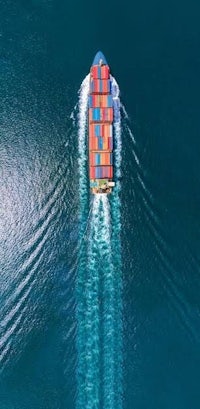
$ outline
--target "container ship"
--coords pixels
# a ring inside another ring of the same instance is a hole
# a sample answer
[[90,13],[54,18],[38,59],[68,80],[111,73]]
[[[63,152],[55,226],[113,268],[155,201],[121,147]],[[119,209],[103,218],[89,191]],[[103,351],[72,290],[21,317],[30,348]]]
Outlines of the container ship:
[[113,178],[113,100],[111,92],[111,85],[110,70],[106,60],[102,52],[99,51],[95,57],[90,70],[89,99],[88,103],[89,117],[89,169],[90,189],[92,194],[107,194],[111,193],[112,189],[115,185]]

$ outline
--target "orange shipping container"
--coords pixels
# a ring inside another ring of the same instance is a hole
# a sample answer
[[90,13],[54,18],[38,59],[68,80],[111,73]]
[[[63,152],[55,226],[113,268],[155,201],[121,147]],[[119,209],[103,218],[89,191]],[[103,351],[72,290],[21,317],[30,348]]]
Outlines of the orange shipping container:
[[100,158],[101,156],[100,164],[103,165],[111,165],[111,154],[107,152],[102,152]]
[[106,125],[103,125],[104,129],[104,136],[107,137],[112,137],[112,125],[108,124],[104,124]]
[[98,138],[94,137],[89,137],[89,150],[98,150]]
[[93,94],[92,96],[91,94],[92,101],[92,105],[89,106],[92,107],[112,107],[112,97],[110,95],[100,94]]
[[105,137],[103,139],[103,150],[108,150],[109,148],[108,139],[109,138]]
[[102,105],[102,95],[98,94],[99,95],[94,95],[94,106],[97,107],[101,107]]
[[108,96],[106,95],[102,95],[101,106],[102,107],[107,107],[108,104],[107,103]]

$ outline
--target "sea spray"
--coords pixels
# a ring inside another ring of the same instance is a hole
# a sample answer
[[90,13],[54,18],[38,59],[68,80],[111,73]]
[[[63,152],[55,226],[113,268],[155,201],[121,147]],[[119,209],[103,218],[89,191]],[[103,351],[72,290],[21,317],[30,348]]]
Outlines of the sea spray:
[[85,377],[87,361],[85,351],[86,336],[85,325],[85,321],[86,301],[84,296],[85,290],[85,283],[86,281],[85,274],[87,266],[87,247],[84,235],[87,226],[88,210],[87,165],[87,112],[88,104],[89,82],[89,74],[84,80],[81,85],[79,93],[78,116],[78,149],[79,157],[78,161],[79,169],[79,195],[80,201],[79,220],[80,224],[79,239],[79,255],[78,253],[79,263],[76,284],[76,288],[77,306],[76,310],[77,318],[77,339],[76,337],[78,354],[77,371],[77,409],[85,407],[86,403],[85,384]]
[[111,88],[114,104],[114,155],[115,159],[114,163],[115,181],[116,185],[110,200],[111,211],[112,229],[111,243],[112,251],[112,257],[114,261],[113,265],[113,269],[115,284],[115,310],[114,308],[115,316],[115,350],[116,354],[115,359],[115,368],[114,372],[115,374],[116,398],[115,409],[122,409],[122,355],[123,352],[122,347],[122,271],[121,248],[120,234],[121,232],[121,203],[120,198],[121,184],[120,180],[121,174],[122,146],[121,131],[121,118],[119,93],[120,95],[119,87],[114,77],[113,79],[112,77]]
[[[79,185],[80,207],[80,216],[82,217],[87,209],[88,195],[88,184],[87,165],[88,161],[87,146],[87,114],[88,106],[89,84],[89,74],[83,81],[80,88],[79,95],[79,102],[78,125],[78,149],[79,157],[78,161],[80,178],[79,179]],[[84,230],[85,225],[80,224],[80,228]],[[82,223],[82,218],[81,221]]]

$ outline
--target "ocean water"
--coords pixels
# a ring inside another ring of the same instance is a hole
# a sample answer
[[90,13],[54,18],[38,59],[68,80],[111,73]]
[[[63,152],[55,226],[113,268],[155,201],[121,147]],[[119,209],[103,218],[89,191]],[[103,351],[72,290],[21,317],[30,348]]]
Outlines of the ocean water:
[[[200,70],[199,48],[200,44],[199,7],[196,3],[146,1],[138,2],[69,2],[50,0],[15,1],[1,0],[0,8],[0,272],[0,409],[161,409],[200,409],[199,379],[200,375],[200,262],[199,258],[200,236],[199,198],[200,186],[200,124],[199,120]],[[99,49],[104,52],[119,88],[121,104],[120,111],[116,112],[115,135],[116,146],[115,161],[117,188],[111,198],[89,198],[87,193],[85,104],[87,93],[87,75],[94,56]]]

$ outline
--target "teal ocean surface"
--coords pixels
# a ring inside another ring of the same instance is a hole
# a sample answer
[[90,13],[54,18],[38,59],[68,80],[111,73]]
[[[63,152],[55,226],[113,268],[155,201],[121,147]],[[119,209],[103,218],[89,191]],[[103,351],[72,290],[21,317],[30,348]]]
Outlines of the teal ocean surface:
[[[200,139],[199,104],[200,86],[200,44],[199,7],[178,1],[165,3],[156,0],[137,2],[72,2],[49,0],[0,0],[0,276],[0,409],[200,409],[200,258],[199,254],[200,242]],[[113,196],[89,198],[88,193],[86,143],[87,129],[86,117],[87,75],[97,50],[102,50],[111,68],[113,79],[113,92],[120,92],[120,110],[115,112],[115,174],[117,185]]]

